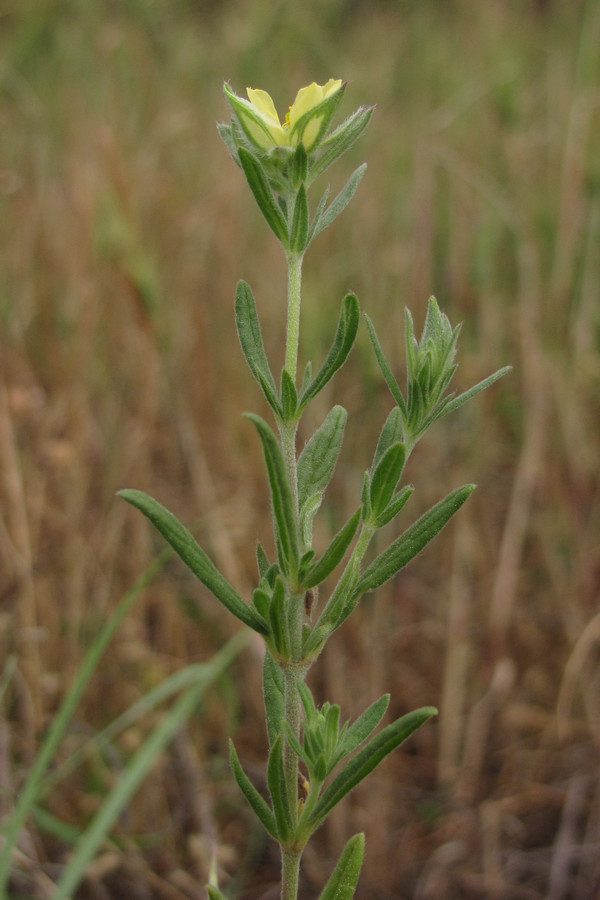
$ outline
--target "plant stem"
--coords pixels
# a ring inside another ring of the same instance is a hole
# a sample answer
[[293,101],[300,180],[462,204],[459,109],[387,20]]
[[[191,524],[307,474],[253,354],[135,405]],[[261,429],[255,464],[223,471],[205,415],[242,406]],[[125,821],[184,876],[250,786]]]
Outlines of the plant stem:
[[[284,717],[295,736],[300,738],[300,711],[301,703],[297,684],[305,678],[306,667],[296,662],[301,658],[303,610],[302,597],[291,594],[289,601],[289,627],[291,639],[291,662],[283,668],[284,680]],[[302,255],[289,253],[287,257],[288,267],[288,302],[285,367],[292,380],[296,383],[299,340],[301,297],[301,277]],[[285,422],[280,425],[280,434],[288,481],[294,505],[294,514],[297,524],[299,518],[298,499],[296,440],[297,422]],[[300,860],[302,852],[296,848],[281,846],[282,868],[281,900],[297,900]],[[287,741],[284,748],[284,770],[287,793],[294,829],[297,823],[298,811],[298,758]]]
[[288,299],[286,345],[285,367],[294,382],[296,381],[299,340],[300,311],[301,303],[301,287],[302,255],[290,252],[287,256],[288,268]]
[[297,900],[300,862],[302,851],[291,848],[282,848],[282,871],[281,900]]

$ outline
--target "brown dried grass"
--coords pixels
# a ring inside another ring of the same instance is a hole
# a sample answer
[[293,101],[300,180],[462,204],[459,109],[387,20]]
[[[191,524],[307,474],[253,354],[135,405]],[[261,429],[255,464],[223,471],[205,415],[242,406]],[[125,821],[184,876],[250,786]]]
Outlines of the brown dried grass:
[[[349,718],[388,689],[394,715],[422,704],[439,704],[441,716],[382,766],[331,818],[306,853],[303,897],[314,897],[349,833],[367,831],[367,858],[357,898],[590,900],[600,892],[599,675],[598,289],[600,256],[598,8],[592,3],[362,5],[337,2],[273,8],[264,4],[107,6],[45,2],[37,7],[14,3],[6,10],[0,150],[1,187],[0,574],[2,654],[18,658],[0,734],[1,802],[7,809],[96,628],[160,545],[142,519],[113,498],[119,487],[134,486],[153,493],[195,528],[204,546],[240,591],[252,584],[254,540],[269,533],[260,451],[240,412],[263,407],[237,350],[232,311],[234,283],[244,276],[255,288],[269,351],[280,358],[284,266],[212,126],[222,116],[221,79],[273,86],[278,104],[301,82],[340,73],[352,80],[347,103],[377,102],[377,114],[353,159],[369,161],[369,174],[351,208],[307,258],[303,356],[323,357],[343,291],[353,287],[379,328],[389,355],[400,354],[402,309],[407,302],[420,322],[427,294],[434,292],[453,320],[465,320],[458,385],[467,385],[509,361],[514,373],[426,439],[410,466],[418,490],[412,513],[462,481],[478,480],[480,489],[444,535],[388,587],[367,599],[329,647],[310,678],[319,697],[337,701]],[[258,655],[248,651],[163,760],[87,876],[81,898],[200,898],[214,848],[224,877],[237,875],[241,899],[267,898],[277,881],[277,853],[255,830],[224,762],[227,735],[233,732],[246,766],[260,784],[265,747]],[[234,625],[173,561],[146,593],[117,637],[81,706],[62,754],[74,749],[167,674],[188,662],[208,657],[231,633]],[[352,509],[372,440],[390,405],[363,335],[349,363],[314,413],[315,422],[335,399],[350,410],[347,444],[331,494],[333,505],[324,533]],[[47,803],[52,814],[73,825],[84,825],[144,731],[134,729],[105,756],[92,757]],[[68,847],[32,822],[21,843],[14,889],[42,898]],[[199,628],[192,627],[182,605],[194,598]]]

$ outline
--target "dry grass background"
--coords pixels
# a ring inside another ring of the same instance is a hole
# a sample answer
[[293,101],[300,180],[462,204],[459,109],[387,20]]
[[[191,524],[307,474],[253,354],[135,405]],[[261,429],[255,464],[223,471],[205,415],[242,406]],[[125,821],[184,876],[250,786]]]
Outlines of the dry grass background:
[[[426,297],[434,292],[453,322],[464,320],[459,388],[510,362],[514,373],[430,434],[411,461],[410,477],[419,488],[410,513],[467,480],[480,488],[444,534],[390,586],[369,597],[331,643],[310,677],[317,696],[337,701],[348,718],[389,689],[394,715],[422,704],[438,704],[441,715],[385,763],[332,817],[306,854],[302,897],[313,898],[347,835],[359,829],[367,832],[367,856],[357,900],[479,900],[592,900],[600,895],[600,557],[599,436],[600,252],[600,6],[597,2],[309,0],[303,3],[170,0],[4,0],[0,7],[0,575],[1,667],[16,659],[0,728],[0,803],[7,811],[47,726],[99,624],[161,546],[143,519],[113,496],[123,486],[145,489],[178,513],[235,584],[246,593],[254,575],[253,550],[257,532],[266,540],[269,516],[258,443],[241,411],[265,409],[237,348],[232,309],[235,281],[243,276],[254,288],[270,353],[282,357],[284,263],[213,127],[226,114],[221,81],[270,89],[281,109],[301,84],[338,75],[350,80],[344,108],[378,104],[368,132],[331,177],[336,184],[365,158],[370,168],[351,207],[306,257],[302,358],[323,358],[345,290],[355,289],[401,371],[403,305],[422,323]],[[275,850],[256,830],[226,768],[226,738],[233,733],[245,765],[260,782],[265,749],[258,654],[248,650],[167,753],[90,872],[78,897],[187,900],[203,897],[210,851],[217,846],[223,879],[240,900],[264,897],[278,877]],[[233,622],[173,561],[135,606],[90,686],[61,753],[65,757],[166,675],[185,663],[206,658],[232,634]],[[69,846],[56,821],[82,827],[143,735],[139,725],[104,753],[92,754],[47,801],[23,836],[21,869],[13,891],[42,898],[41,874],[54,875]],[[334,400],[350,409],[346,443],[322,536],[352,509],[377,430],[391,406],[363,332],[349,362],[314,412],[314,422]]]

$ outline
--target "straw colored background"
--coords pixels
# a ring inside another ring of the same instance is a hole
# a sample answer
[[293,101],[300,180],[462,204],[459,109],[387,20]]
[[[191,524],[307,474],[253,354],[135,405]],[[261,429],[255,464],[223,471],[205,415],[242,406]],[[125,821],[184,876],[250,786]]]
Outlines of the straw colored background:
[[[267,88],[283,113],[301,85],[334,77],[349,79],[343,112],[364,103],[378,106],[367,133],[330,175],[334,190],[363,159],[370,166],[353,203],[306,255],[301,358],[321,361],[331,340],[342,294],[354,289],[377,327],[387,354],[401,376],[403,307],[411,307],[419,330],[432,292],[453,322],[464,321],[456,386],[463,389],[507,362],[514,372],[451,419],[438,423],[411,459],[408,477],[418,487],[403,522],[462,482],[476,481],[480,488],[442,536],[389,586],[368,597],[331,643],[310,677],[317,698],[339,702],[347,719],[389,689],[393,716],[425,703],[439,706],[441,715],[394,755],[334,814],[306,853],[302,898],[315,898],[347,836],[365,829],[368,853],[356,900],[590,900],[600,894],[600,612],[599,382],[600,311],[600,6],[596,1],[338,0],[216,2],[184,0],[3,0],[0,14],[0,669],[15,655],[19,665],[5,691],[0,747],[1,805],[8,810],[53,713],[100,624],[162,545],[143,519],[114,496],[121,486],[145,489],[175,511],[245,596],[253,581],[255,538],[269,539],[269,511],[258,441],[242,411],[267,412],[237,347],[232,308],[236,279],[243,276],[253,286],[274,368],[281,364],[285,289],[284,260],[215,130],[227,115],[221,83]],[[212,847],[218,847],[222,884],[241,900],[259,900],[277,882],[277,850],[258,833],[227,769],[227,737],[233,734],[243,763],[260,785],[265,751],[258,648],[247,649],[155,769],[91,871],[80,898],[192,900],[202,897]],[[109,649],[61,749],[62,759],[178,666],[208,658],[233,632],[235,624],[178,563],[172,562],[144,593]],[[363,329],[349,362],[308,414],[308,429],[337,401],[350,410],[345,447],[319,531],[322,541],[354,509],[364,469],[391,403]],[[92,755],[45,803],[54,820],[82,828],[153,721],[128,731],[107,753]],[[22,843],[32,898],[36,871],[54,876],[70,844],[41,818],[30,822]]]

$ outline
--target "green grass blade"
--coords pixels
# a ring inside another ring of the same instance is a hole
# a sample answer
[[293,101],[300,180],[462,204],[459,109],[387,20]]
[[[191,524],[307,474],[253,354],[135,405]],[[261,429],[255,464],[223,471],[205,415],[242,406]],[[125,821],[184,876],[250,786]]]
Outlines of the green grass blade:
[[171,554],[171,549],[164,551],[151,563],[121,600],[113,613],[88,651],[70,689],[52,723],[45,740],[36,758],[20,795],[19,799],[4,828],[4,841],[0,850],[0,898],[4,894],[10,871],[10,858],[21,828],[31,811],[37,799],[42,779],[64,734],[75,709],[105,649],[138,596],[162,568]]
[[[101,748],[113,741],[125,730],[133,725],[142,717],[175,694],[209,676],[206,663],[190,664],[167,677],[127,709],[104,729],[88,741],[43,779],[38,792],[38,800],[47,795],[49,791],[80,764],[92,747]],[[238,632],[219,652],[219,659],[221,654],[230,656],[231,660],[248,644],[252,633],[244,629]]]
[[64,870],[55,890],[52,894],[50,900],[68,900],[81,882],[87,867],[95,855],[110,829],[143,780],[159,754],[172,739],[196,707],[208,683],[207,681],[187,689],[165,715],[160,724],[151,734],[129,763],[115,787],[110,793],[77,845]]

